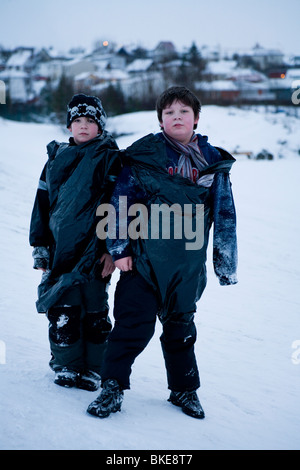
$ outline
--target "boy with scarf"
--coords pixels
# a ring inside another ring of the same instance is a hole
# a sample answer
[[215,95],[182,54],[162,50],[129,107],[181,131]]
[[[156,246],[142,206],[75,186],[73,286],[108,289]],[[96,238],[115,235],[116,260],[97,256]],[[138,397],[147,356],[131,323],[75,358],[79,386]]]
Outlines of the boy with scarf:
[[81,388],[92,391],[99,388],[102,359],[111,325],[108,313],[108,285],[111,274],[115,268],[104,241],[100,241],[96,235],[96,210],[99,204],[110,199],[114,183],[121,168],[115,140],[105,129],[106,114],[98,97],[76,94],[70,101],[67,112],[67,128],[73,133],[68,143],[50,142],[47,147],[48,158],[41,175],[32,213],[30,231],[30,244],[33,248],[34,268],[43,270],[42,281],[38,289],[37,309],[39,313],[46,313],[49,321],[49,338],[51,353],[50,367],[56,372],[54,382],[60,386]]
[[[137,201],[150,208],[153,204],[177,205],[185,218],[184,209],[189,205],[193,210],[186,215],[197,224],[197,207],[203,207],[201,214],[204,229],[202,245],[187,250],[185,233],[181,239],[171,234],[168,239],[146,236],[134,237],[123,240],[120,235],[107,241],[108,249],[121,273],[116,289],[114,309],[115,325],[108,339],[108,347],[104,358],[102,374],[102,390],[98,398],[89,405],[87,412],[102,418],[121,409],[123,390],[130,388],[129,378],[134,360],[144,349],[154,334],[157,314],[164,328],[160,338],[167,374],[168,387],[171,391],[169,401],[190,416],[201,419],[205,416],[196,391],[200,385],[199,375],[194,349],[196,338],[196,328],[194,322],[196,303],[200,298],[206,284],[206,270],[205,265],[209,231],[214,222],[214,241],[213,254],[214,268],[221,285],[236,284],[237,251],[236,240],[236,218],[229,174],[234,158],[225,151],[211,146],[202,135],[194,133],[198,122],[201,105],[196,96],[184,87],[171,87],[158,98],[157,112],[162,132],[156,135],[151,134],[136,142],[125,151],[132,164],[124,167],[114,190],[112,201],[118,216],[122,209],[118,204],[120,196],[127,196],[128,207]],[[151,233],[154,223],[150,216],[147,234]],[[125,228],[119,226],[120,232]]]

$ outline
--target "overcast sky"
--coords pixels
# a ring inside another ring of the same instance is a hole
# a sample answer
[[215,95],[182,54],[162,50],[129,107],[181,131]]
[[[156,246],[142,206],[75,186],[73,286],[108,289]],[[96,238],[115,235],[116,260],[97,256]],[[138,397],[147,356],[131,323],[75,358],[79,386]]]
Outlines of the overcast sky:
[[109,40],[121,45],[133,43],[150,48],[155,47],[161,40],[172,41],[179,50],[195,42],[198,47],[204,45],[221,47],[222,50],[250,49],[257,43],[267,48],[278,48],[287,54],[295,53],[300,55],[300,41],[299,26],[300,0],[141,0],[4,0],[0,0],[0,45],[6,47],[25,46],[46,47],[53,46],[56,50],[67,51],[72,47],[82,46],[86,48],[92,48],[96,41]]

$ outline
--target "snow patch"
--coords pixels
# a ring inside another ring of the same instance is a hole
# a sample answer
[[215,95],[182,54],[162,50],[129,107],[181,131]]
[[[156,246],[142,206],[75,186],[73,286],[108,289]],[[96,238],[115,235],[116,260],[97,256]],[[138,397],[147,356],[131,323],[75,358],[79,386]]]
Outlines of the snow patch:
[[[208,254],[208,283],[195,316],[198,335],[196,350],[202,385],[198,393],[207,417],[200,422],[183,414],[181,410],[167,401],[169,394],[159,339],[161,327],[158,321],[154,338],[133,365],[131,390],[125,392],[122,411],[104,420],[93,418],[86,413],[86,407],[97,397],[97,392],[61,388],[53,383],[54,375],[49,367],[48,322],[46,316],[35,313],[36,287],[40,281],[40,272],[32,269],[32,251],[28,244],[29,221],[39,177],[46,158],[46,145],[50,140],[67,141],[67,132],[54,125],[17,123],[0,119],[1,267],[0,340],[6,361],[0,361],[0,448],[16,450],[142,450],[196,450],[299,449],[300,421],[300,353],[299,295],[300,273],[299,235],[300,231],[299,206],[300,191],[299,120],[295,117],[258,111],[203,106],[198,131],[209,136],[209,142],[231,151],[236,148],[258,152],[264,147],[276,157],[271,161],[257,161],[238,158],[232,169],[231,178],[237,212],[239,253],[238,284],[234,286],[220,286],[213,272],[211,245]],[[122,149],[147,133],[159,131],[155,112],[144,112],[110,118],[107,127],[119,134],[132,133],[117,138]],[[110,287],[110,306],[112,311],[114,289],[119,275],[115,272]]]

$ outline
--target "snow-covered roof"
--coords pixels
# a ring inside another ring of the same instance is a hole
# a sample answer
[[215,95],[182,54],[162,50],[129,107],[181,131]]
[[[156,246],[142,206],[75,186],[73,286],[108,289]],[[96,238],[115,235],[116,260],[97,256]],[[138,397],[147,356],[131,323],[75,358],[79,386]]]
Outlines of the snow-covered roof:
[[237,91],[238,89],[236,83],[229,80],[215,80],[211,82],[200,81],[202,82],[196,82],[195,85],[197,89],[202,90],[200,89],[207,91]]
[[8,59],[7,63],[7,67],[19,67],[24,65],[31,56],[32,54],[33,53],[29,50],[21,50],[12,54],[10,58]]
[[100,77],[100,74],[96,72],[83,72],[79,74],[78,74],[73,78],[76,80],[83,80],[88,78],[92,76]]
[[237,87],[241,90],[256,90],[254,89],[260,90],[264,90],[268,91],[270,87],[268,82],[251,82],[242,80],[237,83]]
[[230,73],[236,68],[237,62],[232,60],[221,60],[219,61],[213,61],[208,63],[205,69],[205,73],[214,74],[223,74]]
[[300,68],[294,68],[296,69],[291,69],[287,70],[286,74],[286,78],[293,79],[299,79],[300,77]]
[[68,68],[68,66],[72,66],[78,64],[87,63],[92,64],[92,61],[83,57],[77,57],[70,60],[66,60],[65,64]]
[[146,71],[152,65],[153,61],[152,59],[137,59],[127,66],[126,70],[129,72],[135,72]]
[[229,78],[233,80],[242,80],[250,82],[263,82],[267,80],[267,78],[264,74],[252,69],[248,68],[237,68],[227,75],[227,78]]
[[99,79],[108,80],[123,80],[128,78],[128,74],[122,70],[118,69],[112,69],[110,70],[106,70],[94,72],[84,72],[79,74],[75,76],[75,80],[83,80],[88,78],[92,76],[94,77],[98,77]]
[[100,73],[101,77],[108,79],[122,80],[128,78],[128,74],[124,71],[119,69],[113,69],[109,70],[106,70]]

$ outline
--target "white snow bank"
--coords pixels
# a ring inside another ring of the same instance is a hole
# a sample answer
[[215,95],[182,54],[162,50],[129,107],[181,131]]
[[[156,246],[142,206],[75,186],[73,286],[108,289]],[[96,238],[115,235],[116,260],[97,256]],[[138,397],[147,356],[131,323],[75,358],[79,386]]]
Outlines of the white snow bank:
[[[181,410],[167,402],[168,394],[163,360],[159,342],[160,324],[153,339],[134,365],[131,391],[126,391],[122,411],[104,420],[94,418],[86,413],[86,407],[98,394],[76,389],[64,389],[53,384],[53,373],[48,366],[49,355],[47,319],[35,311],[36,289],[41,275],[32,269],[31,249],[28,245],[28,232],[31,210],[39,176],[46,158],[45,144],[53,139],[66,140],[66,133],[56,126],[18,123],[0,120],[1,267],[0,344],[0,449],[35,450],[45,449],[160,450],[299,449],[300,421],[300,346],[299,293],[300,273],[299,236],[300,158],[297,153],[299,144],[296,133],[300,120],[277,115],[213,107],[203,107],[198,131],[209,135],[211,143],[233,150],[237,144],[244,150],[260,150],[265,147],[272,152],[283,153],[286,158],[269,161],[237,160],[231,174],[238,217],[239,263],[239,285],[221,288],[212,270],[210,247],[208,266],[208,287],[199,303],[196,318],[198,333],[196,349],[202,381],[199,396],[206,413],[206,420],[197,420],[184,415]],[[143,135],[159,130],[154,112],[148,112],[116,117],[109,120],[108,127],[122,133],[133,133],[118,139],[121,148]],[[111,287],[112,295],[117,277],[115,273]]]

